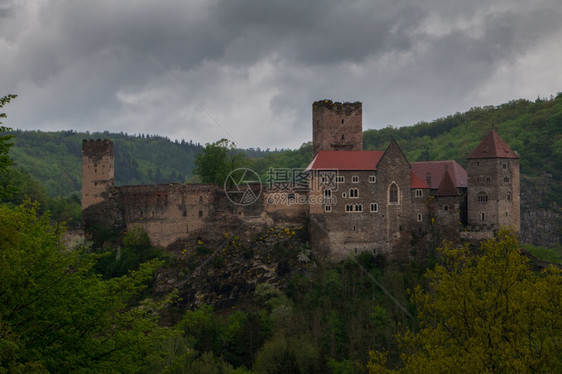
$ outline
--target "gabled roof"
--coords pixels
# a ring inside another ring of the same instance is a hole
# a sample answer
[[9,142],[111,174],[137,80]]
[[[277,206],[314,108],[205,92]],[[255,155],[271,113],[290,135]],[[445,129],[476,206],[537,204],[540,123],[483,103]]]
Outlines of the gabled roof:
[[320,151],[308,166],[305,171],[314,170],[329,170],[333,169],[340,170],[377,170],[377,166],[384,153],[383,151]]
[[427,182],[429,173],[430,177],[430,183],[428,183],[432,189],[438,189],[443,176],[447,170],[450,172],[453,183],[456,188],[467,188],[467,171],[454,160],[446,160],[444,161],[430,161],[414,162],[410,163],[412,171],[423,181]]
[[468,159],[496,158],[519,158],[519,156],[513,152],[504,140],[499,136],[495,130],[491,130],[486,136],[482,142],[477,146],[467,158]]
[[442,178],[437,192],[437,196],[443,197],[450,196],[458,196],[459,194],[457,189],[453,181],[450,173],[449,170],[446,170]]
[[411,185],[409,186],[413,189],[429,189],[430,187],[420,178],[411,171],[410,174],[411,174],[410,183]]

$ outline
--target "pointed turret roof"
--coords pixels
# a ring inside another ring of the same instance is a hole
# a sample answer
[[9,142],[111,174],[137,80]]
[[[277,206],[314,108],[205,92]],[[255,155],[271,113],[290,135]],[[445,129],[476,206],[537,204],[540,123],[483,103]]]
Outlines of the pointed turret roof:
[[498,158],[519,158],[518,154],[515,154],[503,139],[499,136],[495,130],[491,130],[484,139],[473,151],[466,159]]
[[460,194],[459,193],[448,170],[447,169],[443,175],[443,176],[441,181],[437,192],[437,196],[443,197],[448,196],[457,196]]

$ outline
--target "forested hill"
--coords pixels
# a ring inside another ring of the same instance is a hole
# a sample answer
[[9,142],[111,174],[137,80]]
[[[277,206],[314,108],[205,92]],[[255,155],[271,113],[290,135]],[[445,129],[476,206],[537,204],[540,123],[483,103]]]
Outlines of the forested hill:
[[132,184],[146,184],[184,181],[192,175],[194,155],[203,148],[199,143],[187,142],[174,142],[164,137],[143,135],[137,136],[105,132],[101,133],[87,133],[71,131],[51,132],[29,131],[14,131],[14,145],[10,154],[16,166],[22,168],[44,185],[51,196],[65,196],[81,190],[81,155],[82,139],[108,138],[114,141],[116,183],[121,185]]
[[[536,176],[547,173],[553,176],[554,181],[562,182],[562,93],[555,98],[532,101],[515,100],[505,104],[472,109],[464,113],[459,113],[427,123],[419,123],[410,127],[395,128],[389,127],[379,130],[366,130],[363,135],[364,149],[384,150],[394,137],[410,161],[449,159],[454,159],[465,166],[465,158],[491,128],[495,128],[512,149],[521,155],[521,172],[528,176]],[[10,153],[17,166],[24,169],[45,186],[50,196],[66,196],[81,189],[81,139],[108,138],[115,142],[115,176],[117,185],[184,182],[192,177],[194,155],[202,149],[201,144],[185,141],[175,142],[163,137],[146,135],[136,136],[106,132],[102,133],[15,131],[14,145]],[[268,167],[305,167],[311,160],[311,146],[309,142],[297,150],[273,152],[252,149],[246,151],[253,168],[263,175]],[[548,199],[561,201],[562,192],[558,185],[553,185]]]

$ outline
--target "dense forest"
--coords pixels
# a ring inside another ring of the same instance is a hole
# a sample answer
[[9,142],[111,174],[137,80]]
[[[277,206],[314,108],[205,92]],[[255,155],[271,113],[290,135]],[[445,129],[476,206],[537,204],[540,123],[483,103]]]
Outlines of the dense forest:
[[[111,138],[115,143],[116,177],[119,184],[193,181],[197,156],[209,148],[190,142],[173,142],[163,137],[100,133],[10,131],[0,123],[0,373],[92,372],[187,373],[314,373],[467,372],[562,372],[562,272],[560,266],[551,266],[548,261],[562,265],[562,250],[524,246],[544,261],[529,260],[514,234],[504,229],[479,248],[453,248],[445,244],[427,257],[403,264],[366,253],[335,264],[316,259],[299,228],[271,228],[246,244],[234,233],[225,232],[220,252],[200,240],[174,252],[153,247],[145,232],[136,228],[111,241],[63,240],[66,220],[79,221],[80,158],[82,138]],[[522,172],[532,179],[546,173],[553,176],[547,199],[553,204],[560,203],[562,174],[562,96],[532,102],[519,100],[495,107],[477,108],[434,121],[404,128],[364,131],[365,149],[383,149],[395,137],[409,160],[455,159],[464,165],[464,158],[492,126],[522,157]],[[243,161],[265,176],[269,167],[305,167],[311,160],[310,142],[297,150],[278,151],[248,150]],[[231,297],[235,279],[246,287],[240,299]],[[274,270],[264,282],[263,268]],[[16,97],[5,97],[1,103],[2,107]],[[232,157],[245,153],[235,149]],[[189,289],[196,297],[188,301]]]

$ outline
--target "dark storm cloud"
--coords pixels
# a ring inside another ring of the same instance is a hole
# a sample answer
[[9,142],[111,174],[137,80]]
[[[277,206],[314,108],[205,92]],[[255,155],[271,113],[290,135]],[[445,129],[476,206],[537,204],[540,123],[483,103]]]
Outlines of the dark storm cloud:
[[206,142],[229,136],[243,140],[243,146],[296,146],[310,139],[310,106],[312,101],[324,98],[364,101],[365,127],[411,124],[421,120],[429,120],[477,105],[496,104],[523,96],[529,98],[554,93],[562,83],[555,61],[562,57],[557,41],[561,36],[561,11],[556,0],[527,3],[502,2],[400,1],[259,1],[239,0],[86,2],[55,0],[39,2],[0,1],[1,94],[16,93],[21,96],[9,107],[11,126],[20,128],[102,130],[151,133]]

